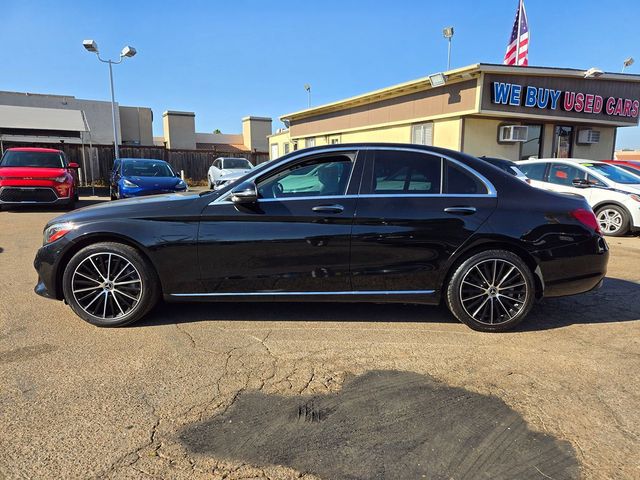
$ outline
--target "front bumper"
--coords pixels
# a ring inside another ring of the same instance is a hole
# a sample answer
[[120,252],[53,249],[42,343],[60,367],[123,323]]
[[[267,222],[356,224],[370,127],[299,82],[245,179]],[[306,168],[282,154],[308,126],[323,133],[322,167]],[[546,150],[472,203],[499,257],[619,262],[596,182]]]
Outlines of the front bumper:
[[[52,205],[69,203],[71,196],[60,197],[54,188],[50,187],[34,187],[12,186],[4,186],[0,188],[0,204],[7,205],[19,205],[42,204]],[[67,193],[71,193],[70,189]]]
[[34,261],[34,267],[38,274],[38,280],[34,289],[35,293],[45,298],[61,300],[63,296],[61,281],[61,275],[58,275],[58,266],[64,255],[66,249],[71,243],[64,237],[47,245],[42,246],[37,252]]
[[154,190],[139,188],[120,188],[119,193],[119,197],[120,199],[137,197],[154,195],[167,194],[181,193],[187,191],[187,189],[164,189]]

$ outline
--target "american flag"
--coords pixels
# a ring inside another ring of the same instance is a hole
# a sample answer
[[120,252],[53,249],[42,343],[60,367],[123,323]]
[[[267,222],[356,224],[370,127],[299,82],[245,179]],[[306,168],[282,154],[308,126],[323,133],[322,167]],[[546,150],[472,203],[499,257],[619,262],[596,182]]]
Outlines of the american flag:
[[510,39],[504,59],[503,64],[509,65],[528,66],[529,32],[527,18],[523,0],[519,0],[519,3]]

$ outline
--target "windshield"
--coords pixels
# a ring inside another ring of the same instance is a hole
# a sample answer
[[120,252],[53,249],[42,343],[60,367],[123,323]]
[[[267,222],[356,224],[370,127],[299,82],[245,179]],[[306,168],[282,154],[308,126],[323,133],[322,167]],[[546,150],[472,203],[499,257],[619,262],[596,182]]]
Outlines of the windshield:
[[64,161],[62,154],[54,152],[15,151],[8,150],[5,153],[0,164],[1,167],[31,167],[54,168],[65,168]]
[[240,158],[229,158],[223,160],[223,169],[251,169],[252,167],[251,163],[248,160]]
[[640,176],[628,172],[616,166],[602,163],[582,163],[582,166],[586,167],[599,173],[609,180],[622,184],[640,184]]
[[167,163],[160,161],[155,162],[151,161],[128,161],[123,163],[123,176],[152,177],[171,177],[175,175]]

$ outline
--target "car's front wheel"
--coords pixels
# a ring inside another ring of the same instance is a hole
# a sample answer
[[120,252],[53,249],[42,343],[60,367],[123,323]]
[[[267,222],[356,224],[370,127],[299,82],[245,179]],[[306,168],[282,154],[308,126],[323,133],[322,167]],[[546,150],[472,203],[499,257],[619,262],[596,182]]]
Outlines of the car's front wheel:
[[514,327],[526,317],[535,300],[535,281],[532,273],[528,266],[518,255],[506,250],[489,250],[474,255],[464,261],[456,268],[447,287],[446,301],[450,310],[459,320],[475,330],[487,332],[505,331]]
[[628,232],[630,223],[628,214],[625,209],[616,205],[607,205],[598,209],[596,213],[596,218],[601,229],[604,234],[610,236],[623,236]]
[[126,325],[139,319],[147,313],[157,302],[160,290],[157,276],[152,264],[133,247],[119,243],[101,242],[84,247],[74,255],[65,268],[63,276],[63,288],[64,298],[76,314],[89,323],[103,327],[113,327]]

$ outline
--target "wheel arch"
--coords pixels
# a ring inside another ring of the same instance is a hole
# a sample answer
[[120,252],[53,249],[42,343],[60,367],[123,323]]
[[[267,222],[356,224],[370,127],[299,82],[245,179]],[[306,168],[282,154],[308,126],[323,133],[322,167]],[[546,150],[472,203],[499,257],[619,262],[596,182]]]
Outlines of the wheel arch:
[[534,256],[530,254],[527,250],[513,242],[506,239],[492,240],[486,240],[479,243],[474,243],[456,252],[448,266],[442,284],[442,289],[445,290],[449,284],[451,278],[456,270],[464,261],[472,256],[484,251],[493,250],[506,250],[519,256],[529,268],[535,280],[535,295],[538,299],[542,298],[544,291],[544,279],[542,273]]
[[[55,275],[55,298],[62,300],[63,296],[62,280],[65,268],[73,256],[82,249],[92,244],[104,242],[110,242],[124,244],[136,249],[149,263],[157,274],[157,268],[150,256],[144,247],[134,240],[128,237],[114,233],[96,233],[83,236],[76,241],[65,251],[57,265]],[[162,284],[159,282],[160,290],[162,290]]]

